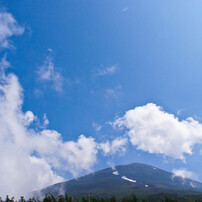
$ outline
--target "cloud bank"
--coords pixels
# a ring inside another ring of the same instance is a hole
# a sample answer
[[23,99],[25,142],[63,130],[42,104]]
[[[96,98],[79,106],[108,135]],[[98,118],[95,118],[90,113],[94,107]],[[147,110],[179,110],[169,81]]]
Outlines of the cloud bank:
[[172,157],[176,159],[180,159],[185,160],[185,154],[192,154],[192,150],[195,144],[202,144],[202,124],[190,117],[185,120],[180,121],[177,117],[164,111],[161,107],[156,105],[152,103],[149,103],[143,106],[137,107],[134,109],[127,111],[123,117],[116,119],[113,123],[113,125],[121,128],[125,128],[128,130],[128,134],[131,143],[139,149],[151,153],[161,154]]
[[83,170],[89,171],[96,161],[97,145],[92,137],[79,136],[78,141],[67,141],[65,143],[62,139],[61,134],[54,130],[43,129],[39,133],[30,126],[38,118],[30,111],[24,113],[22,110],[23,98],[23,90],[20,85],[17,77],[13,74],[6,75],[3,71],[0,76],[0,155],[0,160],[1,164],[0,169],[0,195],[3,197],[8,194],[18,197],[33,190],[39,189],[48,185],[64,180],[61,176],[57,175],[54,171],[62,170],[71,172],[75,176]]
[[[39,127],[35,130],[38,124],[37,121],[38,118],[30,111],[24,112],[22,111],[23,99],[23,90],[16,75],[12,74],[5,74],[3,64],[9,64],[4,62],[1,63],[0,84],[0,160],[1,164],[0,169],[0,194],[3,198],[8,194],[18,198],[22,195],[27,195],[31,191],[40,189],[47,186],[64,180],[64,178],[56,173],[67,171],[72,173],[74,177],[84,171],[90,172],[97,159],[97,154],[99,150],[105,150],[91,137],[79,136],[77,141],[63,141],[60,133],[54,130],[46,129]],[[113,143],[108,142],[109,145],[106,153],[114,154],[117,151],[126,143],[121,139],[116,139],[111,142]],[[44,124],[47,125],[48,121],[46,115],[43,116]]]

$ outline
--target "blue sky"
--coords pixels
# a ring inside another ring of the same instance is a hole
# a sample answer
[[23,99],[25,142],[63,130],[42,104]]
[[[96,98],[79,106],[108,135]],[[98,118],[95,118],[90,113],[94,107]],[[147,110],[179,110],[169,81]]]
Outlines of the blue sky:
[[[173,172],[177,169],[187,176],[202,181],[201,167],[200,163],[201,159],[202,127],[201,122],[202,112],[201,108],[202,64],[201,56],[202,50],[202,17],[201,10],[202,2],[198,0],[191,1],[173,0],[169,1],[159,0],[151,1],[126,0],[78,1],[68,0],[30,1],[26,0],[16,1],[0,1],[1,15],[0,23],[1,63],[1,98],[1,105],[6,107],[2,107],[0,124],[3,129],[1,133],[0,145],[13,145],[20,154],[16,157],[12,152],[8,155],[1,152],[7,165],[8,159],[12,157],[17,166],[19,162],[15,159],[23,155],[32,168],[33,161],[37,166],[33,176],[44,176],[37,169],[52,173],[43,182],[39,181],[30,183],[33,179],[28,177],[30,186],[23,192],[28,182],[24,181],[18,191],[5,188],[1,194],[5,196],[7,191],[15,195],[37,189],[59,181],[113,165],[141,162],[150,164]],[[26,139],[31,146],[21,151],[25,142],[17,141],[22,131],[22,139]],[[24,167],[20,167],[15,173],[20,176],[26,172]],[[0,171],[6,176],[12,176],[6,169]],[[12,114],[5,122],[4,114]],[[11,166],[10,172],[14,173],[15,167]],[[48,150],[52,147],[57,154]],[[8,69],[5,61],[11,65]],[[3,138],[8,134],[10,139]],[[78,141],[79,135],[81,142]]]

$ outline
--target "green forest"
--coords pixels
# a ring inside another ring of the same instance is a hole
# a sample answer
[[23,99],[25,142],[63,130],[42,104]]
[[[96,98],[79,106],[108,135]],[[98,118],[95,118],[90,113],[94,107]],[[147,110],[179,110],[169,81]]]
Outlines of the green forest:
[[202,199],[198,199],[194,200],[190,199],[176,199],[173,197],[167,196],[163,196],[163,198],[161,199],[149,199],[151,200],[143,199],[139,199],[135,196],[137,195],[131,194],[130,196],[126,196],[120,199],[117,199],[117,198],[113,196],[104,198],[100,197],[95,197],[89,196],[78,198],[70,196],[66,194],[64,195],[55,196],[53,195],[48,195],[44,197],[44,198],[40,200],[33,197],[27,200],[23,197],[16,201],[14,197],[9,198],[8,194],[5,199],[2,199],[0,196],[0,202],[147,202],[151,201],[164,202],[176,202],[180,201],[193,202],[202,202]]

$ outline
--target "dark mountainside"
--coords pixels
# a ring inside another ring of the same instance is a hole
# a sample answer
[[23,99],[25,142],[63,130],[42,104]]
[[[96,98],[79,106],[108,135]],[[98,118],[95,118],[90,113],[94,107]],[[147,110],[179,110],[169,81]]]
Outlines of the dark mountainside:
[[171,173],[157,168],[149,165],[137,163],[132,163],[134,164],[116,166],[116,169],[108,168],[96,172],[82,177],[50,186],[41,190],[40,194],[44,195],[49,194],[57,195],[66,193],[69,195],[78,197],[91,195],[90,196],[108,197],[113,195],[119,198],[132,193],[136,195],[141,198],[156,199],[163,197],[165,194],[169,195],[170,194],[177,197],[178,195],[182,196],[186,195],[192,196],[192,198],[199,198],[199,196],[202,196],[202,183],[194,181],[190,179],[184,179],[180,177],[176,177]]

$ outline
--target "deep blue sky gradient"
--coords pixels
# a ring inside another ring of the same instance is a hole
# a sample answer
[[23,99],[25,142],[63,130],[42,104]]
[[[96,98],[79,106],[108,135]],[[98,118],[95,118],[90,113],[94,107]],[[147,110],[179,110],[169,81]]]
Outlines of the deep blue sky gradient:
[[[113,130],[105,123],[114,119],[117,115],[121,116],[128,110],[140,105],[152,102],[163,107],[165,111],[177,115],[177,111],[181,109],[180,119],[195,115],[202,118],[202,95],[201,91],[202,83],[201,77],[202,73],[202,1],[196,0],[189,1],[179,0],[127,0],[123,1],[117,0],[56,0],[22,0],[18,1],[8,0],[1,1],[0,5],[13,15],[20,24],[25,26],[25,33],[19,37],[13,37],[13,42],[16,48],[8,51],[7,57],[14,68],[8,70],[17,74],[24,90],[24,101],[23,110],[32,110],[40,119],[46,113],[50,122],[49,127],[62,133],[64,140],[76,140],[80,134],[94,137],[98,140],[109,139],[116,136],[118,132]],[[174,160],[169,158],[140,151],[129,145],[126,153],[123,157],[115,156],[110,159],[100,156],[95,169],[107,167],[107,161],[110,160],[117,164],[131,163],[136,161],[152,164],[168,170],[184,167],[197,173],[202,181],[200,161],[201,157],[198,153],[187,157],[187,165],[179,160]],[[48,48],[52,48],[55,67],[64,76],[64,91],[60,94],[47,86],[41,86],[37,79],[37,68],[42,65],[44,60],[49,53]],[[101,77],[95,76],[96,70],[100,68],[116,64],[118,71],[114,74]],[[97,133],[92,126],[93,122],[103,125],[103,129]],[[116,89],[116,94],[111,96],[106,94],[107,89]],[[38,96],[34,93],[39,88],[43,93]],[[200,147],[194,149],[199,152]]]

